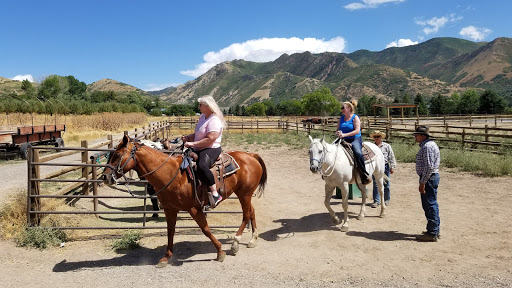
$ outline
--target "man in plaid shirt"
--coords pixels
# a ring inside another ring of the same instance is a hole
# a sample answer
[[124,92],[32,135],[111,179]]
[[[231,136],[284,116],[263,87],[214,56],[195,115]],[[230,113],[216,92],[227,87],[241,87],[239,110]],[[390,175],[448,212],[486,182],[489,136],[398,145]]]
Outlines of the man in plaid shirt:
[[436,242],[440,237],[440,226],[439,209],[437,199],[437,190],[440,179],[439,175],[440,153],[439,149],[436,143],[430,139],[428,128],[424,126],[418,126],[413,134],[414,134],[416,142],[419,143],[420,149],[416,156],[416,171],[420,178],[419,181],[419,190],[421,197],[422,205],[427,221],[427,231],[424,232],[416,237],[417,241],[428,242]]

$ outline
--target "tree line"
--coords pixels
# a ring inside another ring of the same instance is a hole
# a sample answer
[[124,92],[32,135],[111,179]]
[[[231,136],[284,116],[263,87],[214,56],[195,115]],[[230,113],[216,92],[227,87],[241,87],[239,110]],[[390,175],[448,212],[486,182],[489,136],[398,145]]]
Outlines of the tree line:
[[[506,99],[490,89],[480,92],[473,89],[469,89],[461,93],[456,92],[449,96],[438,94],[432,97],[427,97],[420,93],[416,94],[413,98],[406,94],[394,98],[393,103],[408,104],[414,104],[418,105],[418,115],[458,114],[512,114],[512,108],[507,106]],[[281,101],[276,104],[268,100],[247,106],[241,105],[235,105],[224,111],[224,113],[240,116],[284,116],[305,115],[318,116],[339,115],[341,104],[332,94],[330,89],[324,87],[311,93],[304,95],[301,100],[289,100]],[[356,114],[364,116],[369,116],[375,113],[379,116],[386,116],[387,111],[384,109],[374,109],[374,104],[386,104],[382,99],[375,96],[364,95],[358,100],[358,104],[356,108]],[[415,108],[404,108],[404,116],[411,116],[416,114]],[[401,110],[395,109],[390,112],[396,115],[401,115]]]
[[[37,86],[27,80],[22,81],[21,89],[22,93],[11,92],[0,96],[0,112],[7,113],[19,112],[23,113],[60,114],[90,114],[106,112],[119,112],[123,113],[144,112],[154,116],[168,115],[189,116],[200,112],[197,101],[192,105],[180,104],[173,105],[164,102],[157,96],[142,94],[136,91],[129,92],[97,91],[88,92],[86,84],[72,76],[64,76],[51,75],[46,78]],[[499,114],[503,113],[512,114],[512,108],[508,107],[505,99],[492,90],[478,91],[473,89],[469,89],[461,93],[456,92],[449,96],[444,96],[439,94],[429,97],[419,93],[413,98],[407,94],[395,97],[392,103],[400,103],[417,104],[419,115],[462,114]],[[284,100],[276,103],[268,100],[247,105],[235,105],[223,110],[224,114],[242,116],[294,116],[298,115],[331,116],[340,114],[341,103],[332,94],[329,88],[324,87],[302,96],[301,100]],[[375,96],[364,95],[358,101],[356,113],[360,115],[374,115],[374,104],[385,104],[382,99]],[[405,107],[404,112],[405,116],[415,115],[415,109]],[[386,116],[387,111],[383,109],[376,109],[377,115]],[[400,110],[394,109],[391,113],[401,114]]]

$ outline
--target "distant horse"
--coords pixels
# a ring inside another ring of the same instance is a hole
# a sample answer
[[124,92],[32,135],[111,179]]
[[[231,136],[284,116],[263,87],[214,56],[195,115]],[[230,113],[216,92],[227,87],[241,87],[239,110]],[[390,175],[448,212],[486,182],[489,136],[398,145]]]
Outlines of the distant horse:
[[[217,261],[223,261],[226,255],[220,242],[213,236],[207,223],[205,215],[197,198],[194,194],[194,183],[187,175],[186,171],[181,171],[180,166],[182,159],[182,155],[169,155],[132,141],[129,137],[125,136],[117,146],[116,151],[112,152],[108,163],[111,167],[107,168],[104,173],[104,182],[110,185],[119,177],[133,168],[139,175],[143,175],[154,188],[165,213],[167,223],[168,241],[167,251],[156,267],[163,267],[167,265],[173,254],[173,241],[178,211],[187,211],[197,223],[203,232],[213,243],[217,251]],[[237,195],[243,211],[243,217],[242,222],[234,238],[231,248],[233,254],[238,253],[238,245],[241,239],[243,231],[250,220],[252,231],[252,238],[248,244],[249,248],[255,247],[258,234],[255,218],[255,210],[251,203],[254,191],[258,188],[257,197],[262,195],[266,184],[267,174],[265,163],[258,154],[237,151],[227,153],[233,157],[240,167],[235,173],[227,176],[224,182],[226,189],[222,192],[223,200],[233,193]]]
[[[344,217],[341,231],[348,231],[348,184],[352,184],[356,183],[362,194],[362,203],[360,212],[357,219],[361,220],[365,217],[367,196],[366,191],[366,186],[361,183],[359,174],[355,172],[354,165],[354,161],[350,161],[346,153],[340,145],[329,144],[324,141],[324,138],[320,139],[314,139],[308,135],[310,142],[309,152],[310,158],[310,170],[314,173],[320,172],[325,183],[325,195],[324,204],[328,210],[333,221],[336,225],[342,223],[331,207],[330,202],[335,187],[339,187],[342,192],[342,204],[344,212]],[[381,199],[383,199],[383,180],[389,180],[384,173],[385,169],[385,162],[383,154],[380,149],[375,144],[368,142],[362,143],[367,146],[372,151],[375,156],[370,162],[366,164],[366,170],[369,174],[374,176],[377,183],[378,189]],[[381,201],[381,208],[380,217],[384,217],[386,207],[384,201]]]

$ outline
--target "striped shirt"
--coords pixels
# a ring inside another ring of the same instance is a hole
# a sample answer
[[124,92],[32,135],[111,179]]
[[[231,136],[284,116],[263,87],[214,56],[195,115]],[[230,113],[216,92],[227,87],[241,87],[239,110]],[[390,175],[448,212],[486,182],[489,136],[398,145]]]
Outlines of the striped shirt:
[[429,179],[433,173],[438,173],[439,169],[440,161],[440,152],[438,147],[436,143],[432,140],[427,138],[419,144],[420,148],[416,156],[416,171],[420,178],[419,183],[426,183]]
[[383,142],[380,143],[379,147],[382,152],[384,156],[385,162],[385,164],[388,164],[390,168],[394,170],[396,167],[396,159],[393,151],[390,144]]

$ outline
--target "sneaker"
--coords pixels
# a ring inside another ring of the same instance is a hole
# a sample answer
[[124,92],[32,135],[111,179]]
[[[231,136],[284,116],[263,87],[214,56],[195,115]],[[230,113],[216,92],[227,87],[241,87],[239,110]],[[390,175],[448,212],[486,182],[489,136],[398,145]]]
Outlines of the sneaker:
[[425,234],[421,233],[423,234],[416,236],[416,240],[417,240],[421,242],[437,242],[438,238],[439,237],[430,234],[424,233]]
[[[423,231],[422,234],[424,235],[429,233],[427,231]],[[437,233],[437,238],[440,239],[441,237],[440,232],[438,235]]]
[[223,199],[221,194],[219,192],[218,196],[213,196],[214,202],[214,206],[217,206],[219,202],[221,202]]
[[376,208],[381,205],[380,204],[380,203],[375,202],[371,204],[370,207],[372,208]]

